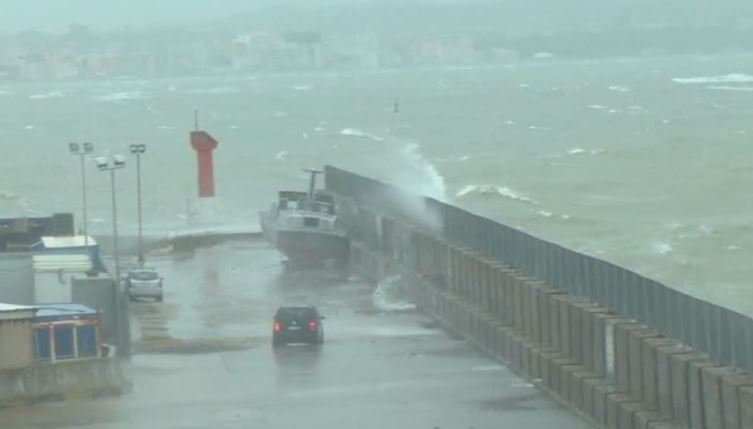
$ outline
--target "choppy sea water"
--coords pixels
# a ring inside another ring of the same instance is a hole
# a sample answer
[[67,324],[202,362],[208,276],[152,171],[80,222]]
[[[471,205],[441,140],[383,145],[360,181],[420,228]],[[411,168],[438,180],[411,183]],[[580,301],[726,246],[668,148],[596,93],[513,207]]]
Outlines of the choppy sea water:
[[[250,227],[257,225],[257,211],[267,207],[279,187],[305,187],[301,168],[333,164],[441,198],[583,252],[602,257],[685,291],[753,314],[753,155],[753,58],[737,56],[540,64],[496,68],[295,74],[178,79],[67,82],[0,83],[0,131],[2,135],[0,214],[9,215],[80,211],[79,166],[67,151],[67,141],[94,141],[98,154],[124,153],[131,142],[147,143],[149,149],[143,160],[145,223],[149,234],[185,228],[195,209],[195,158],[188,142],[195,108],[200,110],[200,124],[221,142],[216,154],[217,202],[215,220],[227,226]],[[104,234],[110,230],[109,180],[90,163],[88,169],[91,231]],[[122,228],[133,232],[136,216],[135,171],[131,168],[117,172],[117,186]]]

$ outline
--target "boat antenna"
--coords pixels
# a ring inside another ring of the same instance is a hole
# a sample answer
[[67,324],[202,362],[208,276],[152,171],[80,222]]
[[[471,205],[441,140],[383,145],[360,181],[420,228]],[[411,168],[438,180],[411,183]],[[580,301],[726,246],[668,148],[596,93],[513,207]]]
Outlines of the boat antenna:
[[399,113],[399,107],[400,109],[399,103],[399,99],[396,97],[394,101],[394,108],[393,113]]
[[195,131],[199,131],[199,111],[200,110],[196,109],[194,111],[194,121]]

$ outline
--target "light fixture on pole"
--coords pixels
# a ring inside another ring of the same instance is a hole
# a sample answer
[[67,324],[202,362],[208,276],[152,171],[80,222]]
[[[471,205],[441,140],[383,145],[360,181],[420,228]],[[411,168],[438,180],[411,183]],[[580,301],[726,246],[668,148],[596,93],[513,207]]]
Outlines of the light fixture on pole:
[[140,158],[146,151],[146,144],[131,144],[129,148],[132,154],[136,155],[137,167],[137,199],[138,221],[138,243],[139,253],[138,260],[139,266],[143,268],[145,260],[143,250],[143,236],[142,213],[141,182],[141,169]]
[[125,167],[125,158],[121,155],[115,155],[110,158],[106,157],[97,157],[95,160],[97,167],[100,171],[109,171],[110,175],[111,183],[112,211],[113,223],[113,250],[115,265],[115,269],[116,285],[118,285],[118,290],[120,293],[120,285],[121,279],[119,257],[117,218],[117,207],[115,187],[115,171]]
[[87,193],[85,167],[85,160],[86,156],[92,154],[94,149],[93,143],[86,142],[81,145],[81,144],[72,141],[68,146],[71,154],[79,157],[80,161],[82,188],[83,210],[82,224],[86,250],[88,255],[89,249],[88,219],[87,206]]

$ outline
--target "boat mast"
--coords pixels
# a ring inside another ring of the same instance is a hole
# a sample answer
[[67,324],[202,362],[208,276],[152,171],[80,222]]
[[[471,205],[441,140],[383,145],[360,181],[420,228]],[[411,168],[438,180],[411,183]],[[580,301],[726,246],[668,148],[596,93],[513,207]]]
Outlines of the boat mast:
[[306,169],[304,171],[310,174],[310,180],[308,194],[308,198],[309,202],[313,201],[316,188],[316,178],[318,174],[322,174],[323,171],[315,169]]

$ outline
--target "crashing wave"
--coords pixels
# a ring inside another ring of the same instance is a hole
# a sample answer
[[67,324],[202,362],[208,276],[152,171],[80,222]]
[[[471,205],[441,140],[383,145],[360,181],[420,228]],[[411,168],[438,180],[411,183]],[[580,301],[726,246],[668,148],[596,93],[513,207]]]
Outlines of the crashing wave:
[[535,200],[520,194],[507,186],[483,185],[468,185],[456,193],[456,199],[470,195],[493,196],[499,196],[525,203],[537,205],[539,203]]
[[391,276],[380,281],[377,285],[377,287],[372,296],[372,301],[375,307],[382,311],[388,312],[407,311],[415,310],[416,305],[411,303],[406,302],[398,298],[400,291],[402,278],[399,276]]

